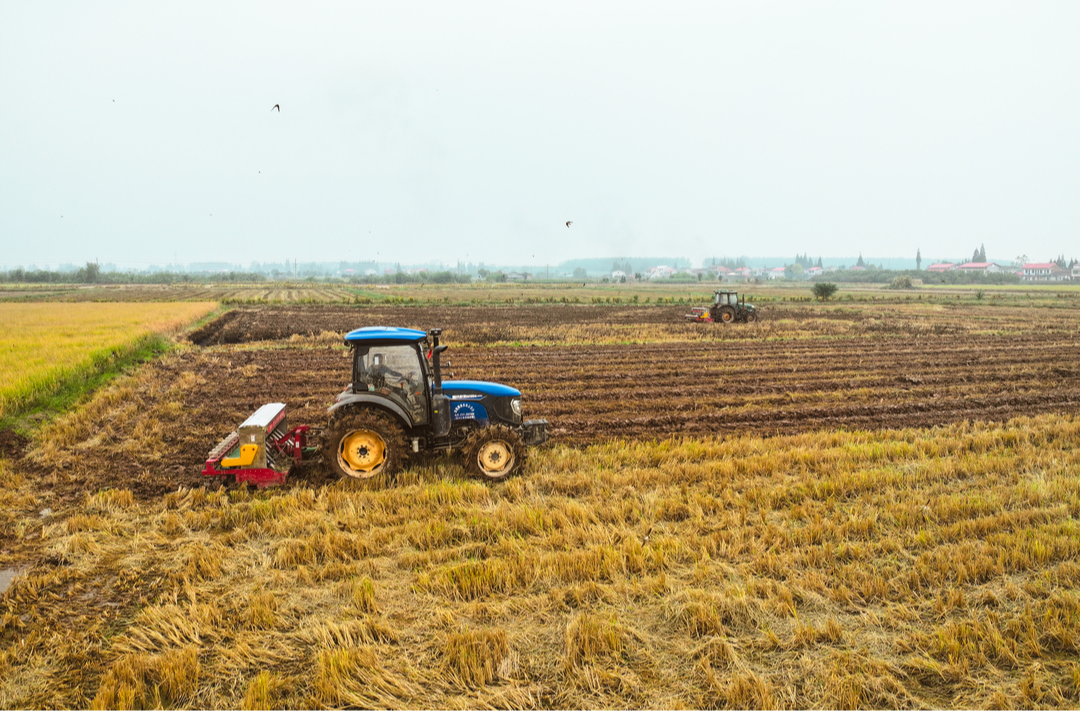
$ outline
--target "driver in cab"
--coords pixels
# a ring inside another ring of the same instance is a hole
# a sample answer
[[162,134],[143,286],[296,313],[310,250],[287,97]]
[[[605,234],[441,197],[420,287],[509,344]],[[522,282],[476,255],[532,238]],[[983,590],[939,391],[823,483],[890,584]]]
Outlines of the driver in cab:
[[372,364],[361,376],[363,381],[368,385],[370,390],[385,390],[390,385],[404,390],[407,386],[407,377],[386,365],[384,354],[376,353],[372,355]]
[[360,381],[366,385],[368,390],[377,392],[396,399],[416,414],[423,411],[423,401],[421,397],[421,392],[414,392],[420,387],[421,375],[418,366],[411,368],[405,367],[406,372],[402,373],[387,365],[387,354],[383,353],[370,353],[371,365],[360,373]]

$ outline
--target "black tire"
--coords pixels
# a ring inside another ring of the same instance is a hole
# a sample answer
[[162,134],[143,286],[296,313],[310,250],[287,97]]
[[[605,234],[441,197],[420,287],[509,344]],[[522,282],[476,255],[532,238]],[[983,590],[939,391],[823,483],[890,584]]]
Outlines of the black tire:
[[476,431],[469,436],[462,451],[463,465],[469,473],[480,478],[493,481],[505,479],[522,470],[527,459],[528,451],[517,432],[500,425],[492,425]]
[[750,323],[754,322],[758,319],[756,313],[752,311],[748,311],[746,315],[746,321]]
[[403,467],[408,452],[403,428],[392,415],[373,408],[355,410],[335,416],[327,429],[322,450],[323,462],[327,469],[339,477],[376,483],[385,483]]
[[731,306],[723,306],[720,310],[720,320],[725,323],[731,323],[735,321],[736,317],[735,309]]

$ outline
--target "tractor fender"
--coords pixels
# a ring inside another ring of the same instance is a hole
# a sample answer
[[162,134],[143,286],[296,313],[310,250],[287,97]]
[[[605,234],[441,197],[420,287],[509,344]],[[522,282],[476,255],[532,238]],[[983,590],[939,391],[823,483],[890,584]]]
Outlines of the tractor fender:
[[330,417],[338,410],[353,405],[373,405],[393,413],[405,426],[410,428],[414,426],[412,419],[403,408],[386,398],[365,393],[342,394],[339,400],[329,407],[327,412]]

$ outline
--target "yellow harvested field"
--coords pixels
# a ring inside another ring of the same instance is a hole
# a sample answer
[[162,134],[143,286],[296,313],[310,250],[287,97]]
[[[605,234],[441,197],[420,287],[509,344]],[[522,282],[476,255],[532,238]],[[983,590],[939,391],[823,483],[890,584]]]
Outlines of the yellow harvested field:
[[217,305],[212,302],[189,303],[0,303],[0,415],[6,414],[12,406],[51,390],[64,378],[89,366],[95,358],[114,350],[122,350],[145,336],[172,332],[210,313]]

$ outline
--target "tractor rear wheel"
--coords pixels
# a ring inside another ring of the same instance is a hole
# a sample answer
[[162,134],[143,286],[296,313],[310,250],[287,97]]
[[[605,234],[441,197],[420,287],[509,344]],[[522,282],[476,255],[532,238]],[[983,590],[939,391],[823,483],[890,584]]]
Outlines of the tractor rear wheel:
[[476,431],[468,437],[463,450],[463,464],[469,473],[488,480],[502,480],[521,470],[527,458],[527,449],[516,432],[504,426],[492,425]]
[[735,321],[736,315],[734,307],[730,306],[723,306],[720,310],[720,320],[725,323],[731,323]]
[[363,480],[387,480],[401,468],[407,455],[406,441],[402,427],[391,415],[375,409],[360,409],[335,417],[328,428],[323,448],[323,460],[328,469],[340,477]]

